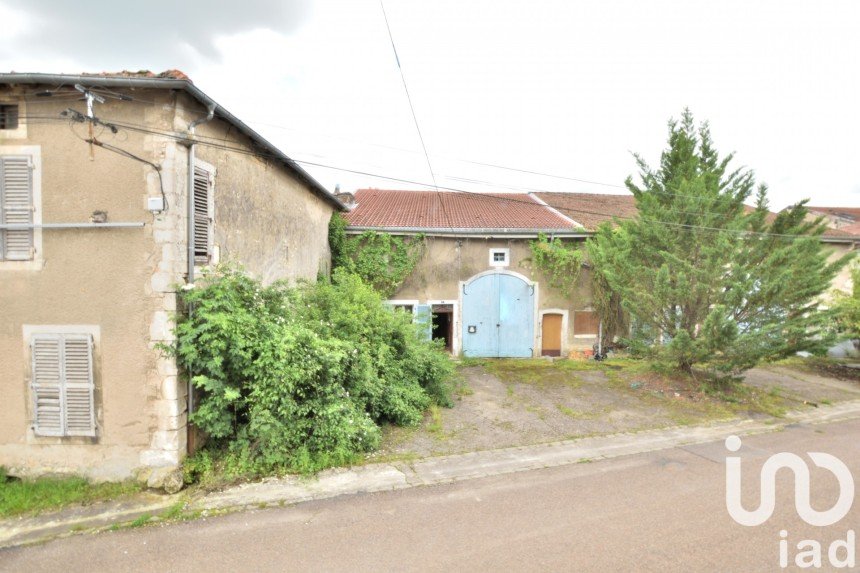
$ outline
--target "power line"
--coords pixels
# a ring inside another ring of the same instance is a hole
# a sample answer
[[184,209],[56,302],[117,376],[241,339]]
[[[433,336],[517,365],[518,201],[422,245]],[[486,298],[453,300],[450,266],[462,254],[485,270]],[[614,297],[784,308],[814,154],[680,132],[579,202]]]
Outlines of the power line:
[[[432,154],[436,157],[442,157],[459,162],[548,178],[569,181],[591,185],[621,189],[630,192],[625,185],[603,182],[566,175],[551,173],[518,167],[512,167],[498,164],[436,154]],[[414,150],[336,136],[326,135],[328,137],[365,145],[409,153],[421,153]],[[153,105],[157,102],[106,90],[93,89],[103,95],[136,103]],[[554,192],[542,189],[508,185],[484,180],[474,180],[462,179],[463,182],[484,184],[495,187],[540,192]],[[700,202],[708,199],[695,195],[669,191],[651,190],[652,193],[675,197],[687,197]],[[431,176],[435,185],[436,179],[435,172],[431,166],[428,153],[419,128],[417,131],[422,144],[423,153],[430,169]],[[256,124],[289,131],[303,131],[281,125],[254,120],[249,122]],[[224,141],[228,139],[211,136],[199,135],[195,137]],[[176,109],[186,111],[199,114],[202,110],[193,110],[176,105]],[[415,123],[418,128],[416,117],[407,88],[407,94]],[[58,92],[58,95],[64,93],[80,98],[76,96],[77,92]],[[399,67],[399,58],[395,49],[395,56]],[[50,100],[39,97],[47,104]],[[404,82],[403,75],[401,68],[401,78]],[[457,180],[455,177],[447,177]]]
[[[438,193],[438,188],[436,178],[419,123],[417,117],[401,64],[385,9],[383,0],[379,0],[384,20],[403,86],[414,123],[434,186]],[[450,220],[444,206],[444,201],[440,198],[440,205],[442,209],[445,220],[451,226]]]
[[[506,194],[492,194],[480,193],[457,188],[429,184],[412,180],[314,162],[292,159],[288,161],[292,163],[305,165],[328,169],[429,188],[435,188],[437,192],[444,190],[465,194],[485,200],[514,202],[532,206],[540,205],[533,201],[526,201],[504,196]],[[697,229],[718,232],[728,232],[744,235],[779,237],[794,239],[804,239],[815,238],[815,235],[776,233],[723,228],[656,220],[651,219],[652,223],[689,229]],[[202,141],[198,141],[199,145],[221,150],[260,158],[282,160],[282,158],[270,152],[255,151]],[[112,125],[138,132],[166,137],[179,141],[186,141],[185,137],[173,133],[163,132],[114,121]],[[583,209],[575,209],[552,206],[558,211],[574,214],[589,214],[627,220],[634,220],[638,217],[621,215]],[[709,212],[694,212],[672,211],[676,213],[700,214]]]
[[[552,193],[556,191],[534,187],[510,185],[484,180],[445,175],[446,178],[463,182],[524,192],[529,193],[533,192],[540,193]],[[701,210],[689,211],[674,208],[673,212],[679,214],[687,214],[698,215],[715,213]],[[115,124],[131,130],[138,128],[146,129],[148,127],[138,124],[120,122],[115,122]],[[467,192],[460,189],[450,187],[438,186],[438,180],[433,180],[433,188],[439,190],[452,190],[460,192]],[[217,137],[200,135],[197,139],[206,139],[216,141],[219,145],[228,139]],[[375,176],[381,178],[385,178],[390,180],[406,182],[423,186],[429,186],[423,183],[418,183],[385,176]],[[298,163],[306,163],[319,166],[325,165],[317,162],[299,160],[293,158],[292,160]],[[654,193],[672,195],[674,193],[658,191],[650,191]],[[709,198],[695,196],[700,203]],[[244,152],[241,148],[230,148],[238,152]],[[49,119],[55,119],[49,116],[40,116]],[[158,132],[159,135],[168,135],[164,132]],[[367,172],[355,172],[360,175]],[[343,169],[327,166],[332,169]],[[447,211],[444,217],[448,218]],[[630,195],[623,195],[630,198]]]

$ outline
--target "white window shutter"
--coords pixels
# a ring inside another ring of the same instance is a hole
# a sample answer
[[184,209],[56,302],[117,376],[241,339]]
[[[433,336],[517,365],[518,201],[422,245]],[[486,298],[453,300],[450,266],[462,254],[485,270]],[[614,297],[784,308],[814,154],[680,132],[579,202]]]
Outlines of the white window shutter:
[[34,427],[36,435],[51,436],[60,436],[64,435],[63,412],[62,371],[62,338],[58,335],[34,335],[31,343],[32,365],[32,380],[31,385],[34,404]]
[[[0,158],[0,223],[7,225],[33,225],[32,163],[30,156],[5,156]],[[33,260],[33,242],[34,230],[30,229],[7,229],[0,231],[0,258],[10,260]]]
[[69,436],[95,436],[94,389],[92,359],[92,338],[88,335],[65,335],[63,348],[64,384],[64,411],[65,433]]
[[210,239],[212,216],[210,210],[210,197],[213,185],[211,173],[199,167],[194,167],[194,245],[195,263],[202,264],[208,264],[210,260]]
[[35,334],[32,339],[32,391],[34,399],[34,428],[37,436],[95,436],[95,418],[92,337],[87,334]]

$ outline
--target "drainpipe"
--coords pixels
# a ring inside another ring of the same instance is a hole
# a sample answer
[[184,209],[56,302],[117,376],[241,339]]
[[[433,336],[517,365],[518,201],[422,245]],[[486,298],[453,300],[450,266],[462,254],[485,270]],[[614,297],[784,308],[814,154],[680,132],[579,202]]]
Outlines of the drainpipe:
[[194,185],[194,174],[195,152],[194,137],[196,127],[211,120],[214,116],[216,107],[214,104],[209,106],[207,116],[193,121],[188,126],[189,137],[188,152],[187,187],[188,192],[187,217],[188,222],[187,229],[187,248],[188,252],[187,269],[187,284],[194,285]]
[[[195,152],[194,137],[196,127],[213,119],[216,106],[213,102],[208,108],[207,116],[190,122],[188,127],[189,137],[187,160],[187,195],[188,199],[187,208],[187,279],[186,283],[189,287],[194,285],[194,272],[195,260],[194,237],[195,218],[194,175]],[[188,372],[187,401],[187,412],[189,419],[194,410],[193,394],[192,373]],[[190,317],[192,310],[191,305],[187,310]]]

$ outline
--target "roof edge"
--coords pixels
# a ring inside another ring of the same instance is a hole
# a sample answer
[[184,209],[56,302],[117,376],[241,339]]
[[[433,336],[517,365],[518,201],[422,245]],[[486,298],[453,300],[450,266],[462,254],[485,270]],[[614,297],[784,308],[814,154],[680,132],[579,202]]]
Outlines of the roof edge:
[[438,236],[497,236],[535,238],[540,234],[556,236],[557,237],[586,238],[591,236],[595,233],[582,229],[547,228],[543,229],[523,228],[463,228],[391,227],[369,226],[346,226],[345,231],[351,234],[357,234],[369,231],[373,231],[394,234],[406,234],[415,235],[420,234]]
[[192,81],[187,79],[80,75],[33,73],[1,73],[0,84],[78,84],[111,87],[135,87],[153,89],[177,89],[185,91],[205,107],[214,106],[216,116],[232,124],[244,135],[257,143],[271,153],[308,185],[313,192],[331,204],[339,211],[348,211],[347,207],[291,158],[270,142],[194,85]]

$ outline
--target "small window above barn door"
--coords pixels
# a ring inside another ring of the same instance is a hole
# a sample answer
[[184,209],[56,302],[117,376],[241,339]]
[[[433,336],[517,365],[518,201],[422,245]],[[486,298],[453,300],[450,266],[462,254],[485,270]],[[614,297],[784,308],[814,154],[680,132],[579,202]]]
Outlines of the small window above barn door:
[[489,266],[494,267],[506,267],[510,265],[510,248],[494,248],[489,250]]

